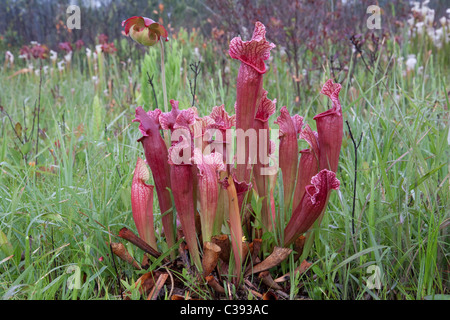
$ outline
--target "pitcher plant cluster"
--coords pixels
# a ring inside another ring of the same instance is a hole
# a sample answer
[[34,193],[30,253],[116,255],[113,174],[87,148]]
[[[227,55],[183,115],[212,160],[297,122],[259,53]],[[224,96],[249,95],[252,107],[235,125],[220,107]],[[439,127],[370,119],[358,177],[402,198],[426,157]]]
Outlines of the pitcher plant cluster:
[[[256,22],[252,37],[248,42],[236,37],[229,42],[229,56],[240,64],[236,82],[235,114],[229,114],[224,105],[211,107],[211,114],[200,115],[196,107],[190,106],[183,108],[176,99],[168,100],[171,108],[145,110],[140,106],[135,109],[135,120],[142,135],[139,139],[144,151],[145,159],[137,158],[131,190],[132,213],[139,237],[151,247],[153,252],[161,253],[158,244],[165,239],[168,248],[172,248],[171,258],[175,258],[177,240],[184,239],[191,261],[201,275],[209,276],[218,263],[230,267],[235,283],[239,283],[250,259],[252,265],[263,263],[254,251],[266,232],[273,233],[280,229],[276,248],[289,248],[306,234],[324,214],[332,190],[340,187],[336,176],[343,134],[343,118],[339,95],[341,85],[330,80],[324,84],[321,93],[327,96],[332,104],[330,109],[313,117],[318,131],[313,131],[303,117],[297,114],[291,115],[285,105],[278,110],[276,99],[271,100],[263,86],[266,64],[275,45],[266,40],[266,28],[262,23]],[[162,25],[144,17],[132,17],[122,23],[126,35],[142,45],[151,46],[168,41],[168,33]],[[155,233],[154,190],[161,215],[163,233]],[[252,210],[251,199],[260,200],[260,210]],[[299,143],[302,139],[310,147],[300,150]],[[269,128],[270,117],[274,117],[276,128]],[[277,202],[275,196],[278,189],[282,190]],[[277,188],[277,181],[282,181],[282,188]],[[164,72],[164,60],[162,56],[161,67]],[[150,179],[154,185],[146,184]],[[277,205],[282,202],[282,209]]]

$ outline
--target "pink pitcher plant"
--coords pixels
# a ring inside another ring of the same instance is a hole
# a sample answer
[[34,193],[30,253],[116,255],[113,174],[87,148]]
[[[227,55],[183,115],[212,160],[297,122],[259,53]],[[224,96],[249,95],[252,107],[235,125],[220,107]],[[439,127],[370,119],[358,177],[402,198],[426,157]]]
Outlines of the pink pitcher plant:
[[[317,132],[298,114],[291,115],[287,107],[276,110],[276,99],[271,100],[262,86],[266,69],[265,62],[270,56],[270,50],[276,46],[265,39],[265,26],[257,21],[251,41],[244,41],[239,37],[231,40],[229,53],[231,58],[239,60],[241,64],[237,78],[235,115],[229,115],[224,105],[214,107],[209,115],[200,116],[196,107],[183,108],[176,100],[170,100],[171,110],[162,111],[158,109],[146,111],[141,107],[137,107],[134,121],[138,122],[142,136],[138,141],[143,145],[146,161],[138,159],[132,184],[132,210],[139,236],[157,251],[161,238],[154,235],[153,214],[153,187],[145,183],[147,179],[154,182],[163,224],[164,235],[170,248],[176,243],[175,234],[181,234],[186,242],[191,258],[198,270],[202,270],[202,247],[204,256],[218,236],[225,232],[234,258],[222,263],[233,265],[236,284],[241,280],[247,254],[244,236],[251,238],[262,233],[246,233],[243,227],[245,213],[253,196],[262,199],[262,208],[252,226],[266,233],[284,229],[282,245],[288,248],[301,236],[310,230],[314,223],[325,211],[331,191],[339,188],[339,181],[336,176],[343,133],[342,107],[339,100],[340,84],[328,80],[320,91],[331,100],[332,108],[315,116]],[[133,17],[124,22],[125,29],[136,41],[149,45],[168,35],[161,26],[139,17]],[[283,188],[282,197],[285,209],[285,222],[280,220],[274,194],[277,172],[281,172]],[[270,138],[269,118],[277,113],[275,124],[279,127],[279,149]],[[237,136],[252,130],[256,132],[256,148],[252,149],[248,140],[232,136],[229,131],[234,128]],[[229,154],[229,147],[235,137],[242,145],[236,145],[237,155]],[[310,148],[299,150],[299,140],[305,141]],[[163,138],[163,131],[169,132],[171,137],[169,145]],[[181,233],[176,233],[176,221],[179,221]],[[268,160],[277,158],[279,162],[274,165]],[[273,229],[276,220],[283,225]],[[196,226],[197,217],[200,222],[200,231]],[[150,168],[152,180],[147,169],[147,164]]]

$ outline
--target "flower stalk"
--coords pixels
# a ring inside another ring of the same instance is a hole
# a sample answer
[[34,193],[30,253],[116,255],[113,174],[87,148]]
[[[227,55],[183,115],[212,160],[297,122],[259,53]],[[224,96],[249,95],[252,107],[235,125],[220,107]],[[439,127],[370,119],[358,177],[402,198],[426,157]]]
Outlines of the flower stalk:
[[161,69],[162,83],[164,102],[164,111],[167,112],[168,112],[168,105],[167,90],[166,86],[165,67],[165,61],[164,46],[164,42],[161,38],[160,40],[161,52]]

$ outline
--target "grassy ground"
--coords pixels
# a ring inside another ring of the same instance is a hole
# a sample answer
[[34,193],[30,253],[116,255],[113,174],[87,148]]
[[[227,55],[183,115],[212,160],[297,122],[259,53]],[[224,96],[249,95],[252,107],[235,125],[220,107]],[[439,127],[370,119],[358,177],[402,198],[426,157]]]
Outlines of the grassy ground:
[[[108,243],[110,237],[124,226],[135,231],[131,214],[130,193],[132,175],[136,158],[143,155],[136,124],[131,124],[137,104],[143,104],[146,109],[155,105],[150,86],[146,85],[147,73],[153,76],[160,109],[163,99],[159,88],[159,52],[152,48],[144,61],[144,70],[140,61],[117,61],[114,56],[106,56],[98,85],[91,77],[97,73],[82,53],[74,57],[72,65],[61,73],[56,70],[40,78],[33,73],[13,75],[19,68],[0,70],[0,103],[3,108],[0,132],[0,296],[5,299],[120,299],[117,280],[119,274],[122,288],[131,290],[133,298],[139,298],[139,292],[132,287],[142,272],[112,257]],[[444,48],[437,50],[421,39],[401,45],[389,42],[374,66],[368,67],[355,54],[349,67],[354,69],[352,80],[339,72],[336,80],[343,81],[341,94],[344,116],[344,138],[338,175],[341,182],[341,190],[332,194],[324,220],[317,232],[307,260],[312,263],[310,270],[283,283],[288,294],[282,298],[341,299],[418,299],[449,298],[449,227],[450,221],[448,84],[450,79]],[[289,67],[275,50],[264,85],[271,99],[276,98],[278,111],[283,105],[303,116],[313,126],[312,116],[328,108],[326,99],[319,94],[321,86],[331,75],[330,66],[324,62],[323,69],[311,74],[308,86],[303,81],[300,102],[296,103]],[[195,61],[194,46],[186,34],[166,45],[169,99],[180,100],[180,106],[191,106],[189,79],[194,79],[188,64]],[[196,105],[203,116],[214,106],[222,104],[231,112],[234,105],[234,84],[238,63],[230,60],[228,73],[204,67],[198,81]],[[206,299],[215,298],[205,285],[196,283],[188,272],[174,273],[193,295]],[[274,278],[293,271],[300,264],[291,257],[272,271]],[[408,54],[415,54],[418,62],[413,71],[406,71],[404,60]],[[355,172],[355,151],[349,129],[357,144],[360,137],[357,168]],[[214,58],[210,47],[200,50],[205,60]],[[139,260],[143,253],[128,244],[127,249]],[[159,298],[168,298],[171,286],[167,284]],[[380,289],[369,287],[370,282],[377,284],[375,275],[380,275]],[[355,173],[357,179],[354,215],[352,220]],[[246,299],[257,298],[248,290]]]

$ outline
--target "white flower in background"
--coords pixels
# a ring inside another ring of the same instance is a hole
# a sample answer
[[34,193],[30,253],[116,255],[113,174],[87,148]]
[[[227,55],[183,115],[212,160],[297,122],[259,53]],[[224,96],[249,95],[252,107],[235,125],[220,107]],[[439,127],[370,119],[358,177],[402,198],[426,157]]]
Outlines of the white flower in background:
[[6,51],[5,56],[5,61],[10,63],[11,64],[15,63],[14,62],[14,56],[10,51]]
[[45,74],[49,73],[48,72],[49,66],[45,65],[47,66],[43,66],[44,75]]
[[434,43],[437,48],[441,48],[443,44],[444,34],[444,32],[443,28],[438,28],[440,29],[436,29],[432,35],[430,35]]
[[411,3],[413,4],[413,8],[411,8],[411,11],[416,13],[424,18],[424,23],[430,25],[434,22],[435,12],[434,10],[429,8],[428,5],[430,1],[431,0],[426,0],[420,6],[420,2],[415,1],[415,2]]
[[410,1],[410,5],[414,6],[413,7],[411,10],[413,11],[417,11],[420,7],[420,2],[418,1]]
[[97,55],[101,53],[102,51],[102,45],[100,44],[95,46],[95,50],[97,54]]
[[50,50],[50,60],[54,62],[57,60],[57,52],[52,50]]
[[279,48],[280,57],[282,57],[282,58],[286,56],[286,48],[282,46]]
[[407,23],[412,27],[414,26],[415,20],[413,16],[411,16],[411,17],[407,19]]
[[435,10],[429,9],[428,9],[425,14],[425,22],[426,24],[431,26],[433,24],[435,16]]
[[34,71],[35,75],[38,76],[40,75],[40,71],[41,70],[37,69],[35,70]]
[[92,54],[92,53],[91,49],[87,48],[86,49],[86,55],[88,59],[90,59]]
[[424,22],[418,22],[416,25],[416,30],[418,35],[423,35],[425,30],[425,26]]
[[32,46],[39,45],[41,45],[36,41],[30,41],[30,43]]
[[71,62],[72,56],[72,51],[68,52],[64,57],[64,60],[69,63]]
[[59,71],[63,71],[64,70],[64,66],[65,62],[66,61],[62,60],[58,62],[57,65]]
[[406,62],[406,68],[407,72],[414,70],[415,66],[417,62],[416,56],[414,54],[410,54],[407,59]]
[[418,75],[419,74],[422,74],[424,70],[424,67],[423,66],[419,66],[417,70]]
[[[446,43],[450,41],[450,7],[446,11],[448,18],[444,16],[439,19],[440,28],[434,28],[436,18],[435,14],[435,10],[428,7],[430,0],[425,0],[422,4],[418,1],[411,1],[410,4],[412,6],[411,11],[412,13],[407,21],[410,26],[408,33],[409,37],[426,36],[432,41],[435,47],[442,48],[444,40]],[[418,16],[421,21],[417,21],[416,16]]]
[[31,64],[29,64],[28,67],[28,69],[32,71],[33,69],[34,71],[34,66]]
[[93,80],[95,85],[97,85],[99,81],[97,76],[93,76],[92,79]]
[[198,47],[195,47],[194,50],[194,55],[196,58],[196,60],[201,61],[203,61],[203,59],[201,55]]

